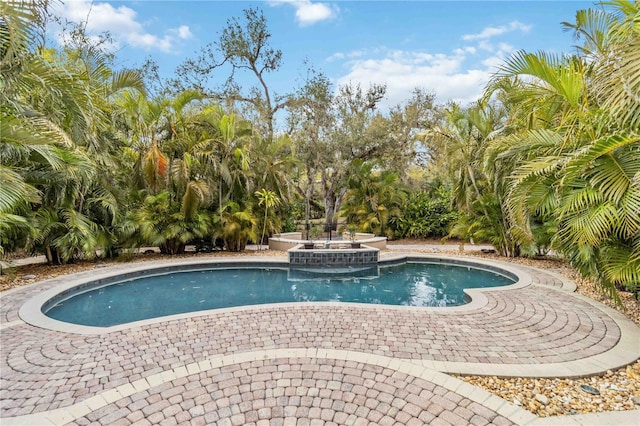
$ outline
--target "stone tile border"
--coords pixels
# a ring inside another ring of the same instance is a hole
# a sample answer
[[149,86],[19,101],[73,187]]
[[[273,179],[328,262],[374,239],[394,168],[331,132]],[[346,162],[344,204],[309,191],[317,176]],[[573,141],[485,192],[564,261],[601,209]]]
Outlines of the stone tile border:
[[[562,275],[551,271],[539,271],[532,267],[524,267],[500,261],[489,261],[474,258],[471,262],[483,265],[495,266],[513,272],[510,266],[523,273],[531,280],[529,271],[551,276],[561,283],[561,287],[547,287],[570,293],[574,297],[591,305],[596,309],[603,311],[615,321],[621,332],[620,339],[614,348],[604,353],[591,357],[578,360],[559,363],[514,365],[479,363],[461,363],[423,360],[422,365],[428,368],[456,374],[510,376],[517,377],[554,377],[554,375],[566,377],[582,377],[597,374],[610,369],[624,366],[632,363],[640,358],[640,331],[637,325],[619,312],[607,306],[575,292],[577,288],[577,284]],[[470,258],[434,254],[417,255],[413,253],[396,252],[384,257],[384,261],[392,261],[416,258],[422,259],[437,258],[459,260],[463,261]],[[483,289],[465,290],[475,299],[482,296]],[[497,287],[495,290],[508,289],[512,286]],[[608,365],[617,367],[604,367]]]
[[389,369],[433,383],[472,401],[517,424],[527,424],[538,420],[537,416],[509,402],[482,389],[471,385],[461,380],[407,361],[382,356],[348,351],[317,349],[302,349],[282,349],[247,352],[223,356],[217,356],[169,370],[108,390],[83,401],[67,407],[30,415],[2,419],[3,426],[22,425],[63,425],[74,421],[121,399],[173,380],[204,372],[214,368],[255,361],[285,358],[304,358],[341,360],[373,365]]
[[282,349],[239,353],[225,356],[216,356],[169,370],[108,390],[76,404],[62,408],[30,415],[2,419],[3,426],[24,425],[64,425],[75,421],[107,406],[133,395],[187,376],[197,375],[218,368],[256,361],[304,358],[349,361],[381,367],[423,380],[459,395],[460,399],[467,399],[504,418],[515,424],[540,426],[547,425],[635,425],[640,417],[640,410],[636,410],[541,418],[483,389],[471,385],[461,380],[416,364],[411,361],[349,351],[308,348]]

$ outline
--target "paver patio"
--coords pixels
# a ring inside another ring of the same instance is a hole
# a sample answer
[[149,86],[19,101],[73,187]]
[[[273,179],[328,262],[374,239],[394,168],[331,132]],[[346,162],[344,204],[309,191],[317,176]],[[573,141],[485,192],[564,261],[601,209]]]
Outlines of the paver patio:
[[[18,314],[20,307],[35,295],[70,280],[68,275],[3,293],[1,307],[1,424],[281,424],[285,425],[346,424],[522,424],[547,422],[497,397],[443,373],[460,373],[523,376],[575,376],[593,374],[633,362],[639,356],[640,338],[638,327],[612,309],[571,292],[571,283],[554,274],[530,268],[518,267],[531,277],[531,282],[514,289],[486,289],[466,308],[418,308],[326,303],[268,305],[226,309],[150,322],[101,334],[77,334],[37,327],[23,321]],[[102,274],[141,268],[130,264],[101,269]],[[589,423],[588,417],[564,417],[564,424]],[[73,279],[92,279],[96,271],[77,274]],[[623,419],[635,413],[616,413]]]

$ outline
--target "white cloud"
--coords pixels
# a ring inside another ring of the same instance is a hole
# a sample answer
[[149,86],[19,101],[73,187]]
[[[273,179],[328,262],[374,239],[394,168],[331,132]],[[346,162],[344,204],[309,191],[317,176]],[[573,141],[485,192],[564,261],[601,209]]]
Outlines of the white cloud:
[[317,22],[333,17],[333,10],[325,4],[320,3],[302,2],[298,2],[296,13],[296,18],[301,25],[311,25]]
[[510,32],[516,31],[520,31],[524,33],[528,33],[533,26],[524,24],[518,21],[513,21],[506,25],[495,27],[487,27],[483,29],[480,33],[474,34],[467,34],[462,36],[462,39],[466,41],[477,40],[484,40]]
[[505,59],[503,55],[496,55],[483,59],[482,64],[488,68],[495,69],[501,65],[504,64]]
[[185,25],[175,28],[171,28],[161,35],[152,34],[145,29],[144,24],[138,20],[136,11],[124,5],[115,7],[109,3],[94,3],[89,0],[76,0],[63,3],[55,3],[53,10],[55,16],[77,23],[86,23],[86,30],[89,36],[108,31],[113,38],[111,47],[115,50],[125,44],[146,50],[160,50],[166,52],[175,51],[178,40],[192,37],[189,27]]
[[326,59],[327,62],[332,62],[338,60],[349,58],[350,59],[361,57],[365,55],[367,53],[363,50],[356,50],[346,53],[341,52],[337,52],[333,54]]
[[340,60],[345,58],[345,54],[341,52],[336,52],[326,59],[327,62],[332,62],[336,60]]
[[[478,44],[477,48],[487,52],[498,53],[510,53],[514,51],[513,46],[507,43],[502,42],[495,44],[489,42],[485,40],[481,40]],[[476,53],[477,49],[470,47],[466,47],[463,51],[470,53]]]
[[454,50],[454,53],[459,54],[457,55],[462,55],[466,53],[474,54],[478,51],[477,50],[475,47],[471,46],[466,46],[462,48],[458,48]]
[[495,50],[495,49],[494,45],[486,40],[480,40],[478,44],[478,48],[483,50],[491,52]]
[[467,58],[463,49],[459,49],[451,54],[415,52],[407,51],[388,51],[380,58],[357,59],[346,62],[349,72],[336,80],[337,84],[345,84],[351,82],[357,82],[366,87],[372,83],[387,84],[387,96],[381,106],[385,109],[407,100],[416,87],[424,88],[429,91],[435,91],[437,102],[444,103],[451,100],[464,104],[474,101],[481,96],[483,89],[493,70],[489,69],[489,64],[479,69],[464,69],[463,65]]
[[312,25],[318,22],[334,18],[338,14],[339,9],[336,5],[332,5],[325,3],[313,2],[310,0],[273,0],[269,2],[273,6],[278,6],[282,4],[288,4],[294,7],[296,19],[300,26],[307,26]]
[[498,46],[499,50],[505,52],[510,52],[514,51],[514,47],[513,46],[506,43],[499,43]]
[[192,37],[192,34],[188,26],[184,25],[183,25],[178,28],[178,36],[182,39],[188,39]]
[[498,67],[504,63],[506,59],[515,51],[514,47],[506,43],[499,43],[497,50],[493,54],[493,55],[482,60],[482,64],[493,71],[496,71]]

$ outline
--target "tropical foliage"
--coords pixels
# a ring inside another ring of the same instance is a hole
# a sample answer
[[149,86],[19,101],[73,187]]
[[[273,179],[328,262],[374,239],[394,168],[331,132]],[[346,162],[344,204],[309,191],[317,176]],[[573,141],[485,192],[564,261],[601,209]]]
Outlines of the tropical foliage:
[[0,61],[1,82],[0,137],[0,218],[6,231],[0,243],[8,243],[6,235],[25,237],[28,247],[43,250],[50,262],[67,261],[80,255],[93,255],[97,248],[112,244],[112,227],[121,216],[108,170],[114,165],[113,151],[105,148],[118,146],[110,137],[112,106],[110,102],[126,90],[143,90],[142,79],[128,71],[114,72],[109,68],[107,56],[85,44],[63,50],[54,55],[38,44],[40,37],[36,23],[46,21],[46,2],[5,2],[1,4]]
[[590,10],[578,12],[575,24],[565,24],[584,43],[579,54],[567,57],[541,53],[534,54],[521,52],[506,61],[489,89],[503,98],[515,129],[512,134],[495,143],[496,158],[511,168],[505,213],[513,224],[512,231],[521,244],[530,244],[535,234],[532,229],[532,223],[551,218],[558,228],[551,244],[585,275],[598,279],[610,294],[615,295],[615,287],[625,287],[637,292],[640,288],[640,104],[640,57],[637,49],[640,45],[640,30],[637,24],[640,14],[638,2],[616,1],[605,4],[614,8],[609,10]]
[[[223,239],[226,250],[242,251],[249,242],[264,243],[268,235],[324,215],[325,222],[345,221],[360,230],[393,237],[457,237],[465,241],[490,242],[502,256],[541,255],[553,250],[567,259],[585,276],[595,278],[613,298],[619,288],[640,292],[640,4],[627,0],[605,1],[597,8],[577,12],[575,22],[563,24],[581,43],[573,55],[518,52],[506,60],[487,86],[484,98],[470,105],[434,105],[435,95],[417,89],[409,100],[385,111],[379,107],[387,91],[383,84],[364,88],[354,83],[333,87],[330,79],[311,67],[302,86],[285,94],[276,94],[267,80],[283,66],[283,52],[272,47],[268,24],[260,9],[247,9],[242,19],[230,18],[217,41],[178,68],[175,79],[160,82],[152,60],[145,70],[115,69],[113,55],[78,27],[59,48],[45,48],[48,1],[0,1],[0,254],[19,249],[43,253],[55,264],[152,244],[169,254],[181,253],[192,241]],[[224,66],[231,75],[217,90],[210,85],[214,70]],[[233,78],[242,69],[257,83],[245,89]]]
[[639,5],[636,1],[616,0],[602,3],[602,8],[577,11],[575,23],[563,23],[566,29],[574,32],[581,44],[574,55],[518,52],[505,61],[487,87],[485,98],[466,109],[453,104],[447,108],[445,122],[425,133],[435,170],[445,175],[452,186],[452,202],[462,212],[449,234],[468,240],[490,242],[504,255],[543,254],[553,249],[564,256],[585,276],[595,278],[609,294],[615,297],[617,289],[624,288],[637,292],[640,288],[640,111]]
[[361,231],[393,237],[393,229],[389,226],[392,220],[401,216],[401,208],[405,203],[407,196],[406,190],[399,186],[398,175],[389,171],[384,171],[380,173],[374,173],[372,164],[357,160],[352,163],[352,173],[348,182],[349,188],[346,194],[346,200],[342,207],[341,216],[345,217],[348,223],[358,223]]
[[458,214],[451,209],[449,192],[442,186],[435,190],[426,192],[415,192],[411,194],[406,202],[401,208],[401,215],[392,218],[391,225],[395,237],[400,238],[441,238],[448,235],[452,225],[458,219]]
[[264,208],[264,216],[262,219],[262,233],[259,242],[261,245],[264,241],[265,237],[268,227],[270,231],[274,232],[276,229],[274,225],[274,220],[273,215],[270,219],[270,213],[272,214],[273,208],[277,206],[280,202],[280,198],[272,191],[265,189],[260,191],[256,191],[255,195],[258,197],[258,205]]
[[520,248],[513,236],[510,222],[505,213],[506,179],[508,171],[502,164],[492,161],[490,147],[495,139],[509,131],[504,122],[506,112],[502,105],[480,101],[476,104],[465,109],[455,105],[445,109],[446,125],[434,128],[428,135],[434,140],[446,161],[445,169],[452,184],[452,203],[462,213],[458,221],[452,228],[449,236],[480,242],[489,242],[504,256],[519,256]]

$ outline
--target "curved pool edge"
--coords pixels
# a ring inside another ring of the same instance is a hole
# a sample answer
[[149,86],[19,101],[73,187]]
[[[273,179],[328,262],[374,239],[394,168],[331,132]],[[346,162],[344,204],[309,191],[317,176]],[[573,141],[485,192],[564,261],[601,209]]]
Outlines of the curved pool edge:
[[[87,277],[87,271],[66,276],[67,280],[63,283],[46,290],[27,300],[20,308],[18,313],[21,320],[33,326],[60,332],[87,335],[100,335],[158,323],[210,315],[214,313],[225,313],[270,307],[275,308],[300,305],[296,302],[252,305],[196,311],[141,320],[107,327],[86,326],[59,321],[46,316],[41,310],[53,298],[64,292],[86,285],[94,285],[125,277],[133,277],[150,273],[160,273],[170,271],[184,271],[192,269],[235,267],[290,267],[289,263],[284,258],[262,257],[248,257],[243,258],[211,259],[184,259],[168,262],[154,261],[106,268]],[[305,302],[305,305],[355,307],[366,309],[437,311],[444,313],[464,312],[479,309],[486,305],[488,300],[483,293],[487,291],[498,291],[511,290],[528,286],[532,283],[531,276],[525,271],[507,264],[501,264],[483,259],[471,259],[459,256],[419,254],[395,254],[381,259],[378,265],[383,266],[403,262],[418,261],[432,263],[447,263],[459,266],[479,267],[508,275],[518,280],[513,284],[497,287],[463,290],[472,300],[468,303],[460,306],[442,307],[419,307],[337,302]]]
[[[201,314],[208,311],[200,311],[133,322],[110,327],[101,327],[83,326],[56,320],[45,315],[42,310],[49,300],[62,293],[86,284],[109,281],[125,277],[134,277],[150,273],[161,273],[171,271],[184,271],[192,269],[223,267],[252,267],[256,266],[289,267],[288,263],[285,258],[263,257],[246,257],[246,258],[206,259],[183,259],[167,261],[155,261],[111,266],[100,270],[85,271],[65,276],[65,282],[54,286],[30,298],[19,307],[18,315],[22,321],[33,326],[59,332],[89,335],[109,333],[138,326],[162,322],[170,318],[195,316],[191,314]],[[60,277],[32,284],[36,285],[48,282],[60,281]]]
[[[555,287],[538,283],[534,280],[531,287],[567,296],[592,305],[594,309],[611,318],[620,331],[619,339],[597,355],[581,357],[570,361],[556,362],[545,362],[529,364],[501,364],[445,361],[438,361],[426,359],[411,361],[419,365],[446,373],[459,374],[490,375],[521,377],[578,377],[598,374],[633,363],[638,359],[640,355],[637,351],[640,340],[640,328],[621,313],[601,303],[579,294],[568,292],[565,286]],[[407,310],[412,309],[422,310],[426,309],[437,310],[438,314],[466,308],[468,305],[456,308],[416,308],[355,304],[363,312],[362,308],[367,307],[382,312],[389,312],[393,309]],[[112,332],[99,327],[97,331],[87,330],[70,331],[70,324],[62,323],[65,328],[57,331],[82,335],[105,335]],[[285,263],[282,258],[265,260],[256,258],[248,258],[239,263],[237,258],[223,261],[224,264],[234,263],[251,264],[258,260],[276,265]],[[119,271],[99,270],[101,276],[121,273],[123,266],[129,271],[135,268],[148,269],[152,262],[134,265],[118,265]],[[401,256],[394,254],[392,259],[409,258],[428,259],[448,257],[442,256],[408,254]],[[547,274],[546,270],[523,266],[529,279],[536,276],[535,272]],[[231,309],[246,311],[260,307],[269,306],[279,310],[277,305],[258,305]],[[151,325],[164,323],[173,320],[167,316],[150,320]],[[501,288],[489,288],[487,292],[511,289],[517,286],[527,286],[525,282]],[[188,318],[210,315],[211,311],[182,314]],[[60,282],[60,277],[34,283],[35,286]],[[484,259],[450,256],[454,258],[473,262],[484,263]],[[122,330],[132,329],[136,333],[135,327],[143,327],[138,323],[123,324]],[[91,274],[95,277],[97,271],[75,273],[85,279]],[[203,263],[202,259],[186,261],[183,259],[177,262],[192,264]],[[168,262],[153,261],[153,266],[163,266]],[[487,261],[496,265],[502,266],[503,262],[497,261]],[[326,350],[318,347],[306,346],[318,350]],[[283,308],[290,307],[296,304],[287,304]],[[514,265],[513,269],[519,269],[520,265]],[[410,361],[401,356],[397,359]],[[337,303],[333,305],[345,306],[345,304]],[[318,305],[313,302],[305,305]],[[564,281],[568,283],[569,279],[565,277]],[[220,308],[212,312],[221,312]],[[367,352],[374,356],[376,352]],[[220,261],[212,258],[212,262]],[[481,293],[476,297],[484,297]],[[71,276],[65,276],[65,281]],[[340,350],[336,348],[327,350]],[[164,327],[160,325],[154,328]]]

